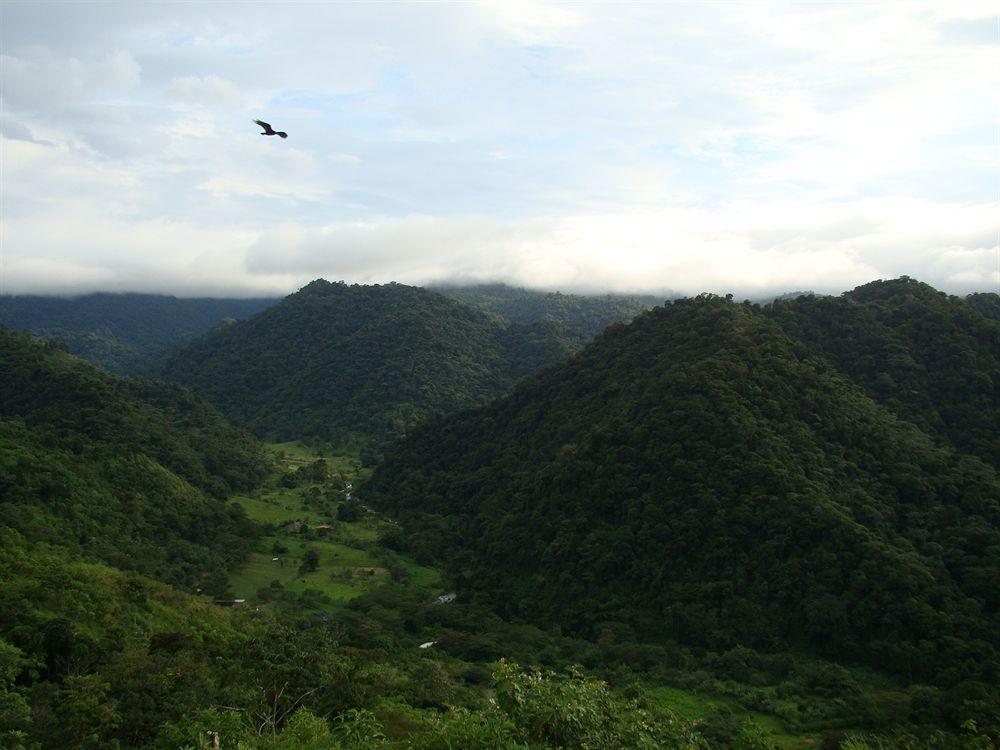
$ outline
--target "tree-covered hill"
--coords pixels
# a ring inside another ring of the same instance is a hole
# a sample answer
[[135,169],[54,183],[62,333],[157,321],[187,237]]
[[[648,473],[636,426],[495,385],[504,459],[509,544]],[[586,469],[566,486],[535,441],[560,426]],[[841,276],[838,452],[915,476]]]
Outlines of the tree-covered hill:
[[1000,294],[996,293],[975,293],[967,296],[966,301],[978,310],[985,316],[995,321],[1000,321]]
[[1000,382],[1000,322],[983,314],[989,294],[974,303],[941,293],[927,285],[905,277],[896,280],[871,282],[839,297],[806,296],[772,304],[767,310],[787,334],[808,347],[810,352],[827,359],[876,401],[935,437],[1000,468],[1000,399],[997,392]]
[[580,347],[614,322],[628,322],[636,315],[662,302],[659,297],[628,295],[596,295],[590,296],[538,291],[512,287],[502,284],[484,284],[471,286],[445,286],[432,288],[437,292],[498,316],[513,323],[528,325],[545,320],[557,321],[566,327]]
[[148,573],[187,586],[221,572],[247,552],[256,532],[240,510],[223,500],[229,492],[256,486],[268,470],[262,446],[248,434],[232,427],[214,408],[175,384],[113,376],[49,343],[0,328],[0,523],[22,532],[30,541],[42,540],[67,547],[95,560]]
[[225,747],[252,750],[355,750],[458,747],[467,749],[595,747],[704,749],[694,726],[659,704],[643,705],[590,676],[547,673],[499,663],[491,681],[488,667],[416,647],[430,635],[408,618],[428,619],[449,614],[427,603],[433,592],[386,580],[365,606],[316,613],[314,589],[282,602],[268,606],[221,608],[211,601],[228,588],[226,570],[245,557],[265,529],[213,494],[253,487],[267,468],[258,443],[232,427],[211,407],[176,385],[114,377],[46,342],[0,328],[0,747],[16,750],[202,747],[213,736]]
[[128,373],[144,371],[158,357],[168,350],[205,333],[228,318],[241,319],[252,315],[279,301],[271,298],[235,299],[193,298],[181,299],[170,296],[131,293],[125,294],[98,293],[75,297],[13,296],[0,297],[0,324],[16,331],[25,330],[38,337],[60,341],[73,353],[99,364],[110,371]]
[[[599,639],[677,641],[721,650],[741,644],[766,650],[796,649],[952,684],[968,679],[995,685],[1000,668],[1000,488],[994,468],[975,456],[955,451],[947,435],[923,431],[875,401],[813,345],[782,330],[779,316],[755,306],[704,295],[657,309],[608,330],[572,359],[520,384],[511,395],[484,407],[429,422],[391,449],[364,489],[368,501],[398,517],[409,552],[447,563],[461,590],[511,615]],[[954,367],[968,389],[995,408],[996,398],[982,372]]]
[[448,412],[487,400],[509,389],[516,379],[566,355],[569,347],[558,324],[548,321],[529,327],[504,324],[475,309],[426,290],[397,284],[361,286],[317,280],[256,317],[213,331],[168,360],[162,374],[188,386],[218,406],[228,417],[260,434],[286,439],[307,436],[329,438],[348,431],[377,436],[402,431],[430,412]]

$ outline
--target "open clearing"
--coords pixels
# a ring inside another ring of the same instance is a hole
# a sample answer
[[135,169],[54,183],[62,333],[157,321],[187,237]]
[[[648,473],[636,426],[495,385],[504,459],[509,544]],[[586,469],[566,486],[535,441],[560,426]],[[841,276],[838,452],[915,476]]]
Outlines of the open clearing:
[[[391,525],[369,513],[352,522],[337,521],[337,511],[344,500],[344,485],[357,483],[361,469],[359,457],[320,454],[297,441],[269,445],[279,459],[280,470],[260,491],[231,497],[251,519],[273,526],[272,533],[262,539],[257,549],[241,569],[230,576],[230,586],[235,597],[245,599],[253,606],[265,605],[280,591],[298,595],[310,590],[318,592],[322,597],[311,597],[302,604],[309,608],[330,609],[343,604],[391,578],[385,559],[388,551],[379,547],[377,540]],[[440,573],[395,553],[388,553],[410,585],[428,589],[429,595],[440,593]],[[324,459],[332,477],[324,482],[305,481],[289,487],[282,477],[311,465],[319,459]],[[316,570],[308,570],[302,566],[308,551],[315,552]]]

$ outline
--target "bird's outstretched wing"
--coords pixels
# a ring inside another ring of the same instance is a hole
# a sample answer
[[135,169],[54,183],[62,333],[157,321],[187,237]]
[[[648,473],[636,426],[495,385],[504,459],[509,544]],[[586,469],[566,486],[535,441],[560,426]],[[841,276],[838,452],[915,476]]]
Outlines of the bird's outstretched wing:
[[270,135],[275,133],[272,128],[270,124],[260,120],[254,120],[254,122],[264,130],[264,133]]

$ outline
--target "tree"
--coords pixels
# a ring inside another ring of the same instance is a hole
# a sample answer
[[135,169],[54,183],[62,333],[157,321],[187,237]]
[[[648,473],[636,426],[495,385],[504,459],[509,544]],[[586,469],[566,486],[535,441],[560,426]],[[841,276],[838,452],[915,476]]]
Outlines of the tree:
[[316,571],[319,566],[319,554],[317,550],[310,548],[305,551],[299,570],[300,574]]

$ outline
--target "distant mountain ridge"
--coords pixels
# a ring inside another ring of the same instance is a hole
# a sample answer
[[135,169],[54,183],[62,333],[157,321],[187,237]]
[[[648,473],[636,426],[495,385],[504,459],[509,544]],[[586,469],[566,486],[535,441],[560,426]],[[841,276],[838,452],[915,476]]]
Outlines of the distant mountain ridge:
[[[651,310],[628,325],[614,325],[571,359],[520,383],[510,395],[481,408],[430,421],[391,448],[362,492],[368,502],[395,515],[405,529],[406,551],[448,564],[461,594],[517,617],[596,638],[654,638],[724,650],[740,644],[766,650],[796,648],[949,684],[965,679],[992,681],[1000,667],[1000,487],[987,433],[965,444],[955,432],[997,416],[995,323],[966,304],[908,279],[867,285],[839,298],[804,298],[763,308],[707,295]],[[865,351],[896,351],[906,345],[922,388],[948,373],[954,382],[936,388],[934,409],[949,418],[930,419],[924,394],[897,387],[882,394],[872,384],[899,364],[876,355],[873,375],[864,361]],[[867,320],[856,340],[824,320]],[[943,361],[921,348],[939,342]]]
[[363,286],[317,280],[252,318],[211,332],[167,360],[161,374],[190,387],[214,403],[232,419],[261,435],[285,438],[312,436],[330,438],[346,431],[378,436],[403,432],[429,413],[451,411],[486,401],[506,391],[520,377],[568,355],[572,347],[559,323],[547,320],[531,326],[510,325],[469,306],[424,289],[397,284]]
[[205,298],[179,298],[161,295],[129,293],[98,293],[72,297],[18,296],[0,296],[0,323],[15,331],[24,330],[37,337],[57,340],[65,344],[70,351],[111,371],[128,374],[147,371],[152,361],[168,350],[208,331],[228,318],[241,319],[252,315],[279,301],[275,298],[227,299]]
[[498,283],[467,286],[436,286],[429,289],[501,317],[509,322],[527,325],[546,320],[558,321],[570,331],[581,346],[611,324],[630,321],[634,316],[663,302],[662,298],[649,295],[581,295],[546,292],[513,287]]

